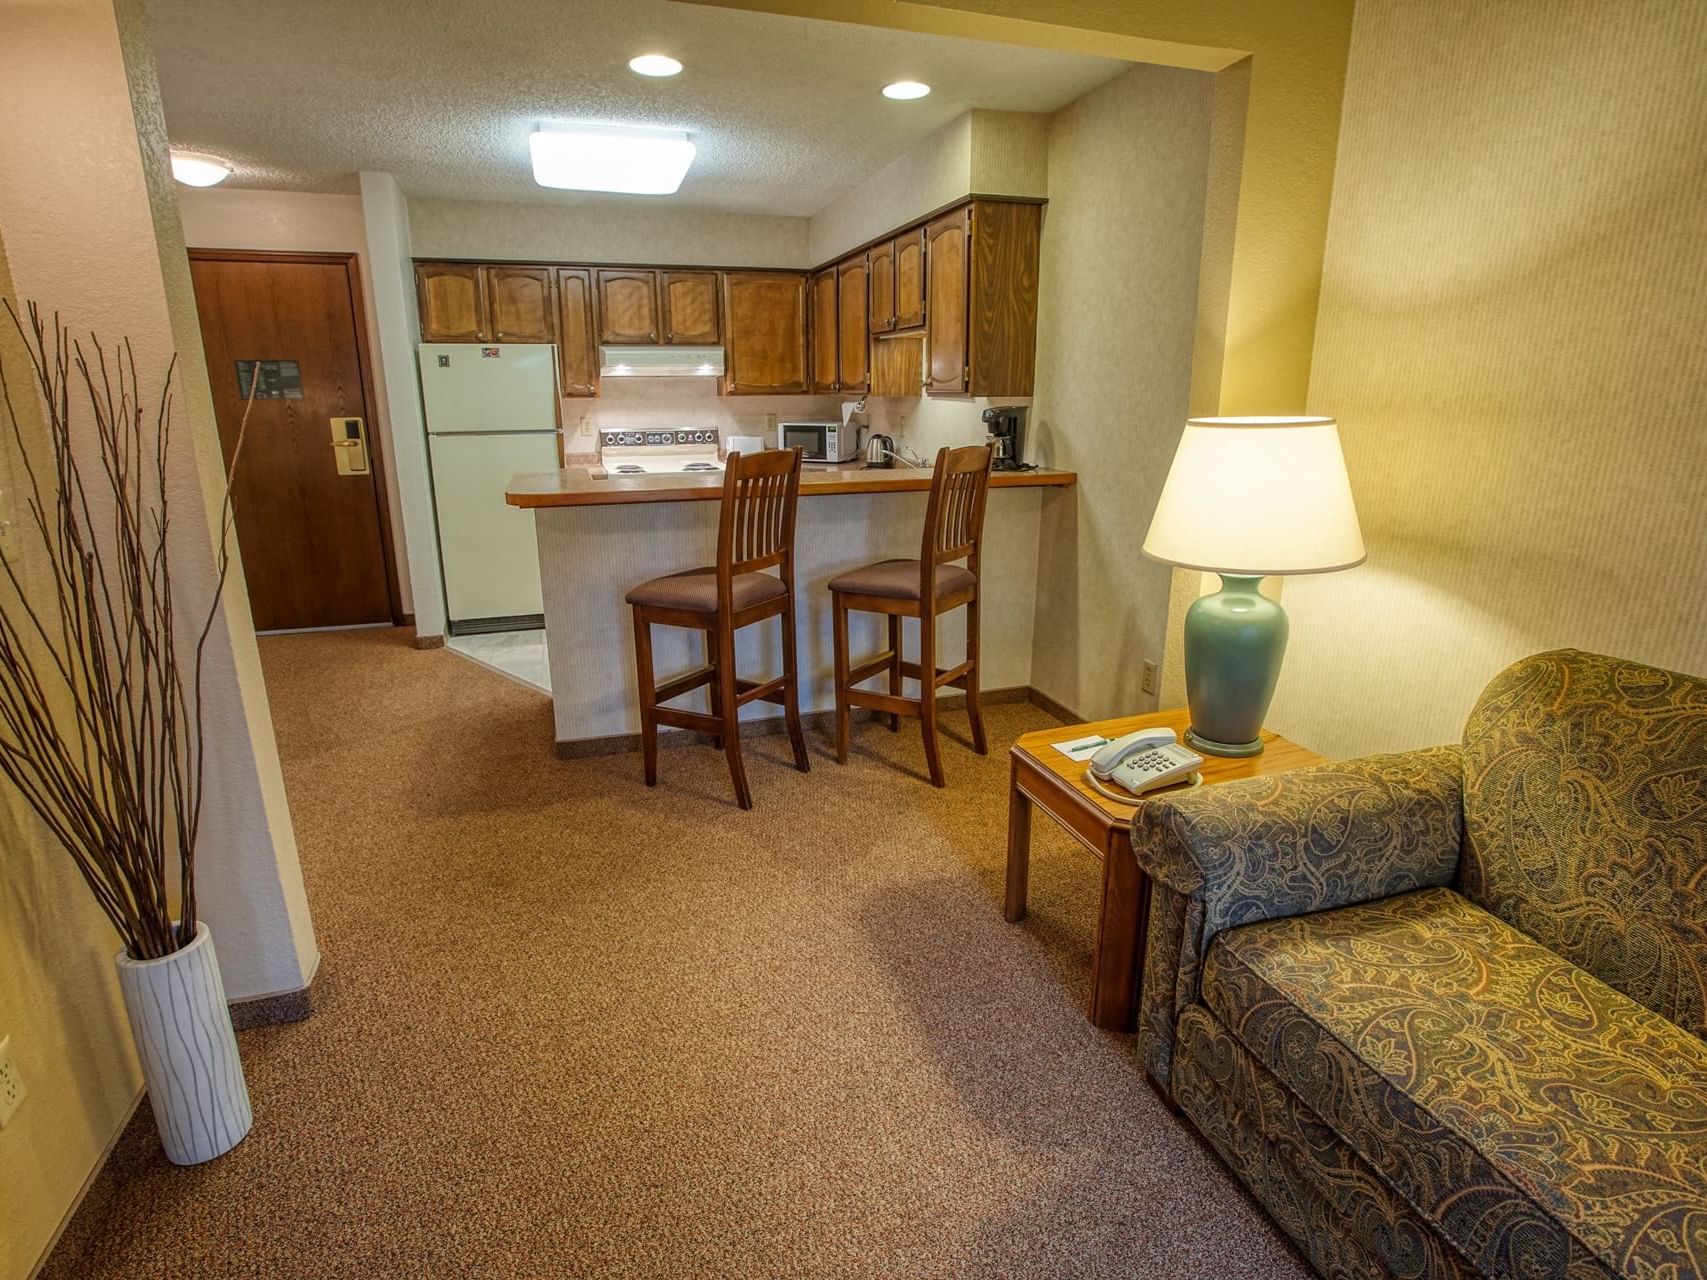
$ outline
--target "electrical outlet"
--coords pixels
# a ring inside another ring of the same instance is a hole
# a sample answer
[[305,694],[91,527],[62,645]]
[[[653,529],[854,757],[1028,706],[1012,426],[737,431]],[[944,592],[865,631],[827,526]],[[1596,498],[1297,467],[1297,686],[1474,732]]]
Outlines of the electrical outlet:
[[19,1071],[9,1052],[10,1041],[9,1037],[0,1040],[0,1129],[4,1128],[24,1100],[26,1093]]
[[18,554],[18,531],[13,508],[12,494],[8,489],[0,488],[0,559],[9,562],[16,561]]
[[1142,676],[1141,689],[1143,693],[1153,694],[1157,692],[1159,671],[1157,662],[1150,660],[1144,660],[1142,667]]

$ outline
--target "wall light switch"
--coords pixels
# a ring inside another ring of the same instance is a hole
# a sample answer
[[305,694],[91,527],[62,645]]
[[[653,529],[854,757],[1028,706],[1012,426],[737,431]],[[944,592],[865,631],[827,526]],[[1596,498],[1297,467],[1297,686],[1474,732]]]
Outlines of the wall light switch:
[[10,1038],[0,1039],[0,1130],[7,1125],[26,1096],[26,1091],[16,1065],[10,1055]]
[[1157,693],[1158,677],[1158,664],[1151,660],[1145,660],[1142,665],[1142,676],[1141,689],[1143,693],[1153,694]]

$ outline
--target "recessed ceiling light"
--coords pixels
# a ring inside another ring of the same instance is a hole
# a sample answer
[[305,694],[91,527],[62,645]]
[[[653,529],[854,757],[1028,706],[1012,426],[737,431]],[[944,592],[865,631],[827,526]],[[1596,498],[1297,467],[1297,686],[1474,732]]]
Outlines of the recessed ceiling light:
[[609,125],[541,125],[529,138],[535,180],[539,185],[556,188],[642,194],[671,194],[677,191],[696,153],[686,131]]
[[177,181],[186,185],[201,188],[214,186],[228,178],[232,172],[232,167],[227,161],[212,155],[174,150],[170,152],[171,171]]
[[904,80],[886,85],[881,92],[887,98],[895,100],[912,100],[926,97],[931,91],[930,86],[921,82]]
[[683,65],[678,59],[662,54],[647,54],[634,57],[627,63],[630,69],[640,75],[657,78],[674,76],[682,71]]

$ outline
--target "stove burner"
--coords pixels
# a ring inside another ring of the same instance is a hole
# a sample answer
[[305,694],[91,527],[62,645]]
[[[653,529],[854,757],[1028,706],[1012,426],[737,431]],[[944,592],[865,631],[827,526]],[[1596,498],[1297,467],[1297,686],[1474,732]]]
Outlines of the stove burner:
[[619,474],[645,474],[645,469],[641,466],[630,464],[624,464],[614,468],[615,472]]
[[705,472],[709,471],[713,472],[721,469],[715,464],[704,462],[688,463],[682,470],[689,472]]

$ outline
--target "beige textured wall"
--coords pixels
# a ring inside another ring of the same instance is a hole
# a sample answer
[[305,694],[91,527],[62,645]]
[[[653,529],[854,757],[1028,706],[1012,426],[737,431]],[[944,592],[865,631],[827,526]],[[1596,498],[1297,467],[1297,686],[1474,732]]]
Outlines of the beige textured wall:
[[1043,513],[1032,683],[1044,693],[1089,718],[1129,713],[1156,705],[1141,689],[1141,661],[1162,658],[1171,572],[1141,557],[1139,548],[1188,409],[1215,79],[1210,73],[1140,65],[1053,116],[1049,135],[1049,203],[1042,245],[1037,386],[1027,450],[1031,460],[1079,472],[1076,489],[1046,492]]
[[1472,0],[1361,0],[1357,11],[1310,397],[1312,411],[1338,415],[1370,553],[1367,566],[1345,574],[1289,580],[1285,594],[1294,634],[1271,723],[1319,750],[1339,756],[1457,738],[1476,692],[1504,664],[1530,651],[1568,643],[1707,674],[1707,169],[1707,8],[1696,0],[1491,6]]
[[[6,265],[0,288],[56,307],[71,330],[131,338],[145,395],[153,397],[174,347],[179,353],[176,441],[185,446],[169,482],[177,515],[176,574],[187,617],[212,584],[206,486],[219,484],[219,452],[165,153],[164,129],[138,5],[100,0],[33,0],[0,4],[0,230]],[[111,966],[118,943],[62,850],[52,847],[6,788],[0,806],[0,1034],[9,1034],[30,1095],[0,1138],[0,1277],[28,1275],[71,1208],[137,1096],[139,1080]],[[318,958],[302,892],[240,572],[212,635],[206,687],[210,750],[200,875],[201,902],[216,939],[228,993],[238,998],[304,987]]]
[[[8,1035],[29,1096],[0,1139],[0,1278],[28,1275],[87,1178],[141,1095],[141,1081],[112,964],[117,942],[71,861],[8,785],[0,789],[0,1035]],[[25,352],[8,320],[0,321],[0,361],[11,378],[26,366]],[[51,592],[45,559],[29,544],[16,569],[41,592]],[[10,501],[18,477],[10,446],[0,453],[0,490]],[[33,402],[18,397],[26,432],[39,432],[41,419]],[[0,295],[15,297],[4,244],[0,241]]]
[[[192,284],[169,165],[166,131],[143,0],[52,0],[35,8],[92,23],[86,40],[73,42],[88,79],[85,110],[98,111],[113,133],[100,150],[89,145],[90,129],[62,110],[35,124],[31,145],[78,157],[59,174],[54,205],[32,204],[25,219],[47,234],[29,261],[35,279],[28,283],[13,256],[20,289],[71,301],[92,330],[143,334],[177,353],[174,405],[183,452],[175,468],[174,494],[182,536],[175,585],[200,608],[213,584],[213,551],[220,536],[225,472]],[[216,938],[225,993],[234,1001],[299,991],[310,985],[320,961],[304,888],[240,558],[233,543],[231,568],[207,649],[203,691],[209,750],[197,863],[198,907]],[[115,19],[120,63],[112,68],[107,60],[106,29]],[[102,108],[104,96],[128,89],[128,101]],[[49,80],[57,69],[45,58],[32,69]],[[152,260],[132,256],[133,243],[152,247]],[[166,327],[157,331],[154,308],[163,309]]]
[[811,265],[820,264],[896,226],[968,194],[972,151],[972,115],[968,112],[954,119],[842,194],[809,220],[808,253]]
[[408,561],[397,478],[387,384],[378,336],[370,257],[360,196],[248,189],[192,188],[179,185],[175,190],[185,243],[191,247],[296,252],[345,252],[357,254],[369,353],[375,363],[374,384],[376,426],[385,482],[403,611],[413,611]]
[[821,265],[868,240],[973,193],[1041,197],[1047,195],[1047,141],[1049,116],[979,109],[966,112],[896,157],[887,166],[851,187],[809,220],[809,256],[811,265]]
[[807,220],[802,218],[641,207],[633,204],[507,203],[410,199],[408,203],[412,247],[416,257],[647,263],[690,265],[801,267],[809,266]]
[[971,151],[969,159],[969,189],[976,194],[1042,197],[1048,194],[1048,140],[1050,117],[1044,114],[976,109],[970,113],[972,121]]

